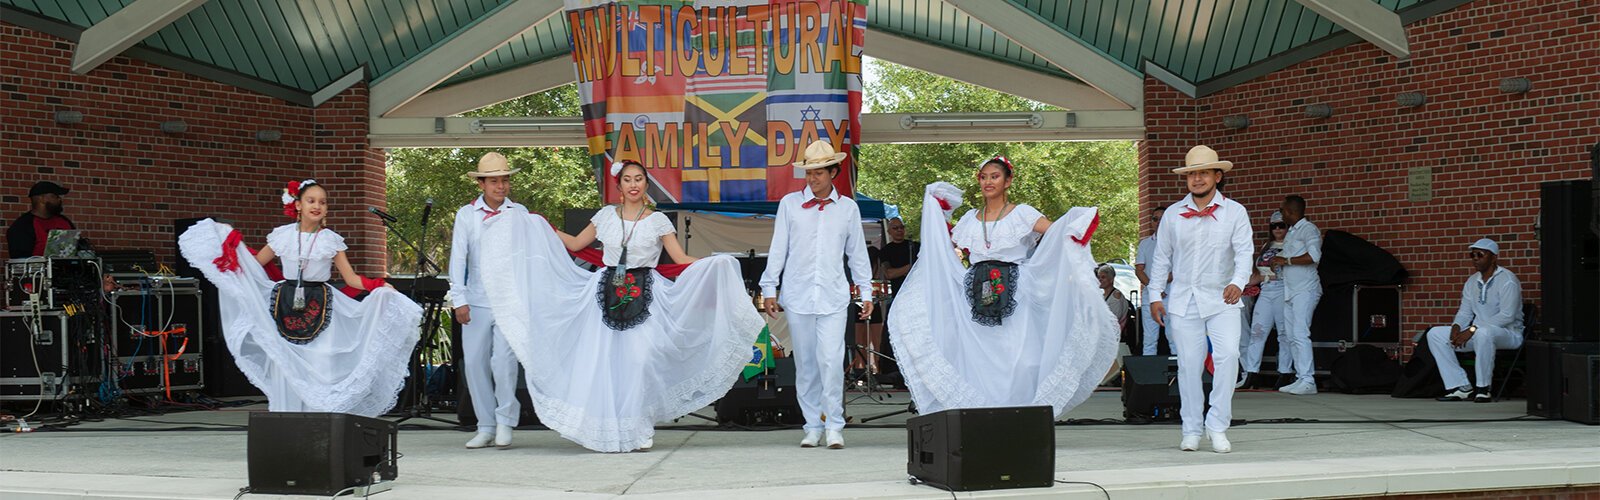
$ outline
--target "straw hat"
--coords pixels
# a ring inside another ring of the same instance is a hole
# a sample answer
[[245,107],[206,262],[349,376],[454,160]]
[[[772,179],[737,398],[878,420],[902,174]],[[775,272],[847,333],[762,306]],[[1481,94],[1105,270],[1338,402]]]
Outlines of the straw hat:
[[847,157],[846,153],[835,151],[829,142],[819,140],[810,144],[804,152],[802,160],[793,164],[796,177],[803,177],[806,170],[828,167],[839,163]]
[[1184,174],[1195,171],[1217,169],[1225,172],[1231,170],[1233,164],[1229,161],[1221,161],[1214,150],[1204,145],[1194,146],[1185,156],[1185,166],[1174,168],[1173,173]]
[[519,171],[521,169],[514,169],[510,168],[507,158],[498,152],[488,152],[479,160],[476,172],[469,172],[465,175],[472,178],[481,178],[507,176]]

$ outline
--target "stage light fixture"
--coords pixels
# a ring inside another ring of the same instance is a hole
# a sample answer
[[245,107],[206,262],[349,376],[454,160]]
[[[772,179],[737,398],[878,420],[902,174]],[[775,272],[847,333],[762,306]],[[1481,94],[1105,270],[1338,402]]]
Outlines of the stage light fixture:
[[[1044,119],[1039,113],[945,113],[936,115],[906,115],[901,118],[900,123],[902,129],[935,128],[1042,128]],[[1069,126],[1075,125],[1069,119]]]
[[165,133],[170,134],[181,134],[188,131],[188,126],[186,122],[180,119],[167,121],[160,124],[160,130]]
[[1404,92],[1396,95],[1396,103],[1401,106],[1406,108],[1422,106],[1427,100],[1425,95],[1419,92]]
[[1304,107],[1304,115],[1311,118],[1329,118],[1333,113],[1331,106],[1324,104],[1312,104]]
[[1251,121],[1247,115],[1233,115],[1231,116],[1225,116],[1222,121],[1224,126],[1233,129],[1243,129],[1248,127],[1251,125]]
[[1499,86],[1499,90],[1504,93],[1517,94],[1522,94],[1532,90],[1531,82],[1528,78],[1516,77],[1500,79]]
[[83,120],[83,115],[80,111],[70,110],[60,110],[55,112],[54,117],[54,121],[58,124],[65,125],[69,125],[81,123]]
[[469,124],[469,132],[474,133],[495,133],[528,132],[581,129],[585,126],[581,119],[575,120],[571,118],[510,118],[508,119],[480,119],[472,120]]
[[275,142],[281,140],[282,136],[282,132],[280,130],[272,129],[263,129],[255,132],[254,137],[258,142]]

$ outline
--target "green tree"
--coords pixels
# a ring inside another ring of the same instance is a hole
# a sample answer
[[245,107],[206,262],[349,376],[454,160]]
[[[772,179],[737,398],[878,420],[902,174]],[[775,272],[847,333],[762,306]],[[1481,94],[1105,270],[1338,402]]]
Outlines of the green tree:
[[[1094,206],[1100,209],[1100,222],[1092,243],[1096,260],[1129,259],[1137,240],[1137,150],[1132,141],[1103,141],[1095,142],[899,144],[872,144],[859,147],[860,165],[858,184],[860,191],[899,206],[911,235],[917,234],[924,186],[935,181],[947,181],[966,191],[966,208],[983,202],[976,188],[976,165],[997,154],[1006,156],[1016,167],[1016,177],[1009,196],[1013,202],[1030,204],[1053,218],[1074,206]],[[950,112],[1038,111],[1056,109],[1033,101],[875,59],[868,63],[879,77],[867,83],[864,93],[865,105],[871,112],[921,113]]]

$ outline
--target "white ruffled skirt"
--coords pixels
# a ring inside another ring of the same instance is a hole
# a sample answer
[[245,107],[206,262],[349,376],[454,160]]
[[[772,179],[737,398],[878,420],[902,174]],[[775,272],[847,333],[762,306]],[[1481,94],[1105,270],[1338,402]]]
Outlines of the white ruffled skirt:
[[[217,287],[222,333],[238,367],[268,397],[269,411],[301,411],[347,413],[376,418],[393,407],[408,373],[408,359],[419,337],[420,306],[392,289],[380,288],[359,302],[333,290],[329,294],[332,308],[329,326],[315,339],[303,345],[292,344],[280,336],[270,312],[270,295],[276,283],[242,244],[230,250],[221,246],[233,228],[206,218],[181,234],[178,245],[181,255]],[[236,271],[222,272],[213,261],[225,251],[237,252],[239,267]]]
[[481,237],[484,269],[493,269],[483,280],[496,315],[497,326],[525,368],[531,400],[543,424],[588,449],[604,452],[627,452],[641,448],[652,439],[656,422],[672,420],[709,405],[728,391],[751,356],[753,343],[764,325],[744,287],[738,261],[726,256],[702,259],[687,267],[674,282],[654,274],[649,316],[639,325],[621,332],[605,327],[596,294],[601,273],[577,268],[545,218],[516,208],[488,220]]
[[955,408],[1049,405],[1058,418],[1088,398],[1113,363],[1119,334],[1118,323],[1102,297],[1094,271],[1095,263],[1087,245],[1097,218],[1097,209],[1076,207],[1051,225],[1031,257],[1017,267],[1016,309],[1000,326],[984,326],[973,320],[964,285],[966,270],[957,258],[935,192],[951,192],[942,197],[960,200],[960,190],[942,182],[926,188],[922,218],[922,242],[920,254],[894,301],[887,320],[899,366],[920,412],[927,414]]

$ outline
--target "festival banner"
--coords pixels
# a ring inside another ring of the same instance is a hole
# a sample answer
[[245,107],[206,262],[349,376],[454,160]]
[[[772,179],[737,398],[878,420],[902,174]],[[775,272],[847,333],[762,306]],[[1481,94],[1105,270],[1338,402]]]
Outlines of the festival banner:
[[[655,203],[774,201],[805,186],[803,176],[796,176],[792,164],[800,159],[807,144],[827,139],[837,151],[851,152],[835,184],[847,196],[853,192],[854,159],[860,133],[862,45],[866,24],[866,0],[565,0],[565,13],[591,161],[597,172],[606,172],[613,161],[635,160],[647,167]],[[619,200],[613,181],[600,182],[606,202]]]

